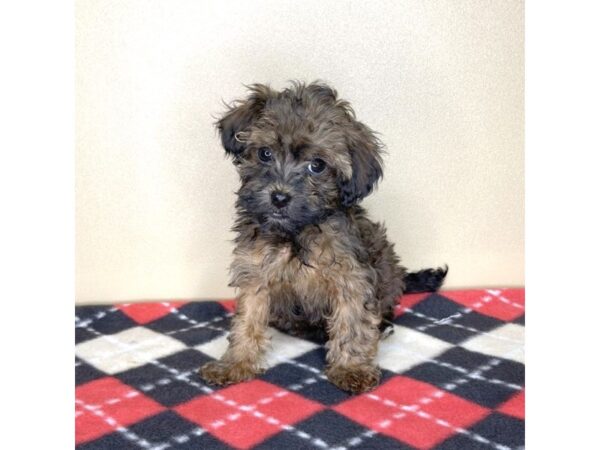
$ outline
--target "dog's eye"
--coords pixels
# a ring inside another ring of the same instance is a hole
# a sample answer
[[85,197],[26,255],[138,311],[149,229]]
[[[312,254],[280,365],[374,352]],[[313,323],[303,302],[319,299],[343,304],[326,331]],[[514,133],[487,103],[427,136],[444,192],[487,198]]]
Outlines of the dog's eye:
[[272,156],[272,151],[267,147],[261,147],[258,151],[258,155],[259,159],[263,162],[269,162],[272,160],[273,154]]
[[318,174],[322,173],[325,169],[326,167],[326,162],[319,158],[315,158],[309,163],[308,168],[309,172],[313,174]]

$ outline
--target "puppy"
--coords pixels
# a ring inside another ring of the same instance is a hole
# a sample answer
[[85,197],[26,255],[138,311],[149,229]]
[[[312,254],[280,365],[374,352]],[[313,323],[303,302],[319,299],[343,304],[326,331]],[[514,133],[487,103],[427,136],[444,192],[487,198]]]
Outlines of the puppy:
[[328,340],[326,376],[342,390],[357,393],[368,391],[378,384],[381,373],[375,362],[380,336],[393,317],[394,307],[403,293],[438,290],[447,272],[447,268],[408,273],[401,265],[383,226],[370,220],[358,203],[369,194],[382,176],[382,145],[371,129],[357,120],[349,103],[338,98],[336,91],[322,83],[293,83],[290,87],[278,92],[265,85],[250,85],[248,98],[234,102],[217,124],[223,146],[237,168],[241,183],[236,204],[237,214],[234,258],[231,268],[231,285],[239,290],[239,298],[226,352],[220,360],[208,363],[201,368],[201,376],[211,384],[224,385],[250,379],[263,371],[263,357],[268,346],[267,327],[272,325],[289,333],[300,335],[321,330]]

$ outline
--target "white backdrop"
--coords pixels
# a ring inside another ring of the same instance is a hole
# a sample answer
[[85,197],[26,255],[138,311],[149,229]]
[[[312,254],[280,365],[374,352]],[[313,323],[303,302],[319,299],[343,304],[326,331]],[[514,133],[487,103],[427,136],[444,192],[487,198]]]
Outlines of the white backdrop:
[[376,193],[364,201],[374,219],[383,220],[405,264],[411,269],[449,263],[448,287],[505,286],[523,285],[523,1],[408,0],[382,1],[167,1],[97,0],[76,2],[76,228],[76,293],[78,302],[179,298],[214,298],[234,295],[227,284],[234,197],[237,181],[233,166],[225,157],[212,124],[222,110],[221,100],[229,101],[245,93],[242,83],[267,82],[279,88],[289,79],[326,80],[354,105],[358,118],[379,132],[388,149],[384,179]]

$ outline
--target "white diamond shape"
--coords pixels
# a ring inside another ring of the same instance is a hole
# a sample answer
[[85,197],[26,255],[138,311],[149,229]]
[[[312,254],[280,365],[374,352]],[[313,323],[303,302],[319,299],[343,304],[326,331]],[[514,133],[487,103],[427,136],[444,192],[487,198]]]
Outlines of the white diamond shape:
[[439,339],[403,326],[394,325],[394,332],[387,338],[380,342],[377,359],[379,366],[385,369],[400,373],[434,358],[445,351],[454,346],[453,345]]
[[484,334],[477,335],[460,344],[468,350],[486,354],[506,359],[509,359],[524,363],[524,332],[525,328],[521,325],[509,323]]
[[[301,355],[318,347],[319,346],[309,341],[294,337],[280,332],[270,327],[267,332],[271,339],[270,343],[271,345],[265,356],[266,367],[271,368],[286,360],[293,359]],[[195,348],[208,355],[216,359],[220,358],[226,350],[228,345],[227,335],[223,335],[211,341],[197,346]]]
[[113,374],[141,366],[151,361],[171,354],[186,348],[184,344],[177,340],[146,328],[139,326],[111,335],[105,335],[77,345],[75,351],[76,355],[88,363],[109,374]]

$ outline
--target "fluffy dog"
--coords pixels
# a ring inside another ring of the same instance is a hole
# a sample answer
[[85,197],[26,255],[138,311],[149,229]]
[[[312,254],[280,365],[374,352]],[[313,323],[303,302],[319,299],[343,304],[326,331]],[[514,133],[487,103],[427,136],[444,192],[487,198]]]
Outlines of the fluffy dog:
[[336,91],[322,83],[293,83],[290,87],[278,92],[265,85],[253,84],[247,98],[233,103],[217,124],[226,153],[231,156],[240,176],[241,184],[236,205],[237,213],[234,259],[231,268],[231,283],[240,293],[229,339],[229,347],[220,360],[208,363],[201,368],[201,375],[209,384],[224,385],[250,379],[263,371],[262,360],[268,344],[266,331],[269,324],[295,335],[322,329],[328,340],[326,376],[340,389],[354,393],[368,391],[379,383],[380,373],[375,361],[380,336],[393,317],[394,306],[403,293],[437,290],[441,285],[448,269],[430,269],[409,274],[400,264],[383,226],[370,220],[358,203],[369,194],[382,176],[382,144],[371,129],[357,120],[349,103],[338,98]]

